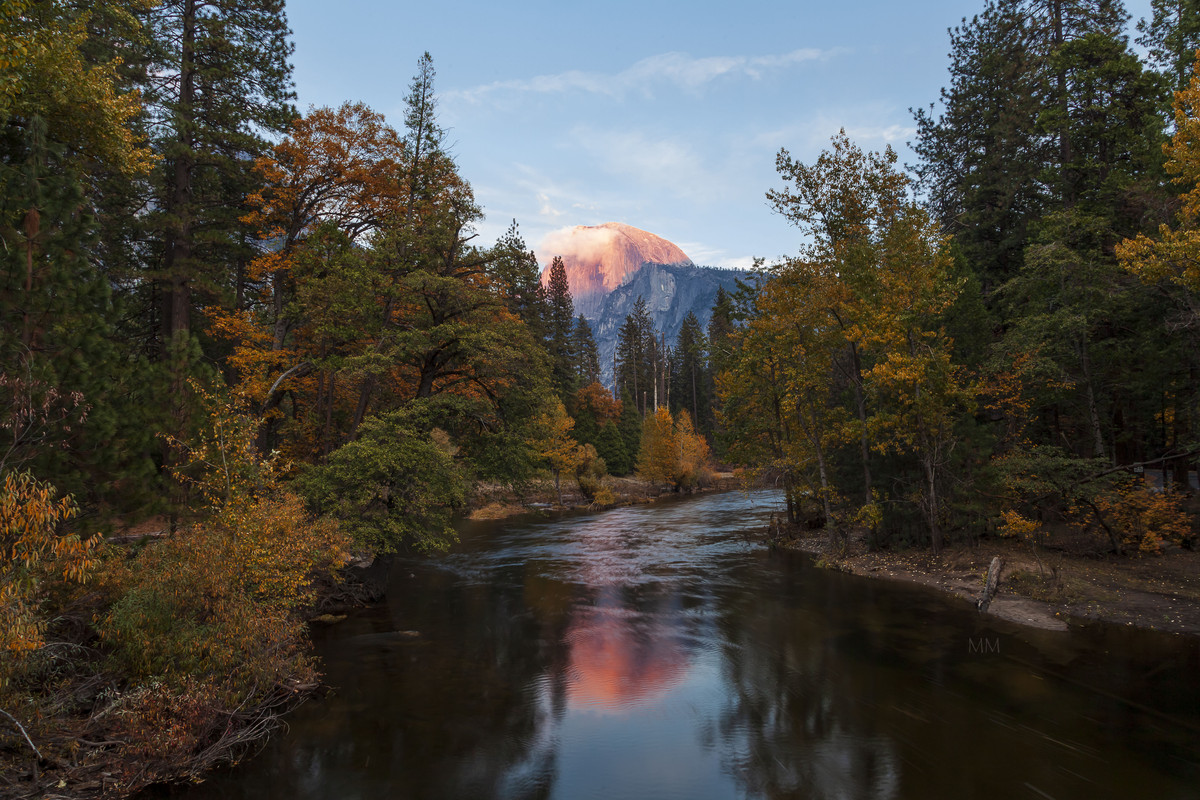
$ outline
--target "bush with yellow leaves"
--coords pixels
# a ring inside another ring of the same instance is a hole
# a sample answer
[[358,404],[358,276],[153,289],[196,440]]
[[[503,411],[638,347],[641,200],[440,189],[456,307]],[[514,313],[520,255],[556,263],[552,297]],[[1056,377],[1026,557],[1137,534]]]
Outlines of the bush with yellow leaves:
[[1189,544],[1195,535],[1192,517],[1182,509],[1183,497],[1179,492],[1153,490],[1142,480],[1131,480],[1118,484],[1095,500],[1098,514],[1124,546],[1143,554],[1161,553],[1163,542],[1169,542],[1182,545]]
[[101,624],[101,636],[114,647],[114,658],[129,675],[180,680],[189,675],[211,679],[239,694],[266,691],[283,681],[311,675],[304,647],[304,626],[295,611],[314,599],[313,576],[337,570],[344,561],[347,543],[332,521],[310,518],[301,499],[285,492],[277,497],[260,499],[236,511],[179,532],[171,538],[147,546],[133,561],[114,566],[108,577],[119,598]]
[[101,537],[82,539],[76,534],[60,535],[59,528],[75,516],[77,508],[70,497],[58,498],[55,488],[47,483],[37,481],[31,474],[10,472],[4,476],[0,491],[0,687],[4,684],[12,669],[28,654],[42,647],[46,621],[43,605],[56,586],[85,583],[97,567]]
[[113,659],[132,679],[160,678],[180,686],[185,678],[220,686],[241,702],[253,701],[284,682],[306,682],[313,676],[304,645],[304,625],[295,612],[315,599],[314,578],[336,572],[346,560],[349,542],[332,519],[313,519],[298,496],[282,489],[273,454],[260,455],[253,444],[258,422],[244,412],[244,404],[218,391],[201,391],[208,413],[193,442],[174,442],[184,457],[178,472],[214,513],[207,520],[176,532],[172,537],[146,546],[132,559],[112,565],[106,577],[115,600],[100,626],[101,637],[113,647]]

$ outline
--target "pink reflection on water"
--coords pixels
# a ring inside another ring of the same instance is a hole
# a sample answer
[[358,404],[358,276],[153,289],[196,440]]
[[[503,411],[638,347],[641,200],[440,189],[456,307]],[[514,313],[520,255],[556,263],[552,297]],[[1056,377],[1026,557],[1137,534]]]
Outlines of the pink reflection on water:
[[578,609],[564,636],[569,648],[567,697],[571,706],[603,712],[619,712],[659,696],[684,680],[689,664],[689,657],[672,628],[663,622],[670,616],[636,611],[624,607],[617,601],[589,608]]

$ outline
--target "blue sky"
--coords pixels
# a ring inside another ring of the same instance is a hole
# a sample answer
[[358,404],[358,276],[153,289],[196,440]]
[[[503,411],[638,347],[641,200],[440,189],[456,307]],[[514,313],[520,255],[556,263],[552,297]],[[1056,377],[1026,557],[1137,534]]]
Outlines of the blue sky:
[[[902,162],[911,162],[912,117],[908,109],[933,103],[947,79],[948,28],[981,9],[983,2],[863,2],[670,2],[655,0],[585,4],[565,2],[394,2],[291,0],[287,8],[295,43],[295,80],[301,109],[361,100],[401,127],[403,100],[421,54],[430,51],[437,71],[440,122],[448,129],[453,153],[487,217],[478,227],[481,242],[493,243],[515,217],[527,243],[535,248],[556,229],[618,221],[648,230],[679,244],[699,265],[748,266],[754,255],[771,259],[797,251],[801,235],[769,209],[764,192],[780,184],[773,167],[781,146],[805,162],[815,158],[842,126],[862,148],[896,148]],[[1147,0],[1128,5],[1135,20],[1149,12]]]

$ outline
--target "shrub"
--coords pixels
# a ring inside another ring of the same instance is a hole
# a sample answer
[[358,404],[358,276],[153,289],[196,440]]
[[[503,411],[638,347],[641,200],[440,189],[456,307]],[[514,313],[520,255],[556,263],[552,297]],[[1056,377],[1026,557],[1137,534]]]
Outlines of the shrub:
[[1183,498],[1178,492],[1152,490],[1143,480],[1132,480],[1118,485],[1095,500],[1100,516],[1120,539],[1122,545],[1146,554],[1160,553],[1164,540],[1183,545],[1189,544],[1195,535],[1191,518],[1182,508]]
[[88,580],[99,563],[100,536],[82,540],[77,534],[59,535],[58,528],[76,515],[78,509],[70,497],[57,498],[55,488],[48,483],[40,482],[27,473],[6,474],[0,489],[0,641],[0,685],[4,684],[12,671],[24,656],[42,646],[46,619],[43,607],[52,589],[63,584],[80,584]]
[[119,597],[101,624],[101,634],[114,648],[114,658],[125,673],[135,678],[161,677],[176,684],[187,678],[216,684],[244,699],[267,691],[284,681],[311,678],[311,668],[303,648],[304,628],[295,611],[313,600],[313,575],[338,569],[344,560],[347,542],[333,522],[309,519],[299,498],[286,493],[277,498],[262,498],[237,513],[181,531],[169,539],[149,545],[131,561],[114,565],[107,578]]

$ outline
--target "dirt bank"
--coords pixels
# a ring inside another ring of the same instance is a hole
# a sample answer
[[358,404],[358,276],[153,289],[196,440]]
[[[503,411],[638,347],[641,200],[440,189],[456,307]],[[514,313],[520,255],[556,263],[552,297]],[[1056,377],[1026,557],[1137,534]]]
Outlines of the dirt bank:
[[939,557],[920,549],[868,551],[864,535],[852,536],[844,555],[834,555],[824,534],[795,535],[786,533],[775,541],[780,546],[808,552],[825,566],[864,576],[916,583],[933,587],[974,605],[982,593],[987,570],[993,556],[1004,562],[998,592],[987,613],[1017,623],[1045,629],[1065,630],[1070,620],[1097,620],[1170,632],[1200,635],[1200,552],[1176,550],[1154,556],[1126,557],[1075,554],[1052,550],[1035,555],[1029,549],[1008,540],[991,540],[948,546]]
[[[562,481],[562,505],[551,480],[534,481],[519,489],[488,483],[477,484],[468,501],[468,517],[474,520],[501,519],[532,512],[586,508],[598,510],[606,508],[652,502],[660,498],[677,494],[670,486],[648,482],[634,477],[615,478],[607,476],[603,485],[612,495],[612,502],[597,502],[585,497],[574,482]],[[715,474],[694,492],[699,493],[730,490],[741,487],[740,480],[728,471]]]

